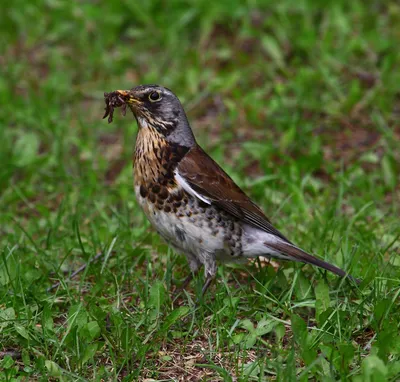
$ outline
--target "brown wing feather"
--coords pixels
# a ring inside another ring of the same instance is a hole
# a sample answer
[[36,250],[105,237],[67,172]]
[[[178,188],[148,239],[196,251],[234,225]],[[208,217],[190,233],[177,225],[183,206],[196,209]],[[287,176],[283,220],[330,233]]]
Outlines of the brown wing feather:
[[202,150],[200,146],[196,146],[191,149],[179,163],[178,168],[179,173],[196,192],[210,200],[216,205],[237,218],[248,224],[275,235],[290,243],[288,239],[274,227],[258,206],[252,202],[249,198],[222,169],[217,163]]

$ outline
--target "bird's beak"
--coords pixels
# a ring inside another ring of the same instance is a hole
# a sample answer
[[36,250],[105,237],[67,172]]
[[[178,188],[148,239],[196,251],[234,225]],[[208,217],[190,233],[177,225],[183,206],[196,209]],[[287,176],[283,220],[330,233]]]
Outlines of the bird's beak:
[[125,115],[126,113],[126,107],[129,106],[132,111],[135,115],[140,112],[143,102],[136,96],[134,92],[125,90],[118,90],[108,93],[104,93],[106,107],[105,108],[105,113],[103,117],[104,118],[108,117],[108,122],[111,123],[113,119],[114,108],[122,107],[122,114]]
[[117,93],[125,102],[127,104],[131,106],[138,105],[142,103],[139,99],[137,99],[133,93],[131,91],[127,90],[116,90],[115,93]]

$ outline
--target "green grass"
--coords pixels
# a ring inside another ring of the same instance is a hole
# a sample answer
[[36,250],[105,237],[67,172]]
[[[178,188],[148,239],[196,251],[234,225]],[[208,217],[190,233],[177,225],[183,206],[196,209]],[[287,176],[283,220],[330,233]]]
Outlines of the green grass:
[[[66,2],[53,0],[24,2],[17,0],[1,7],[0,34],[0,380],[92,380],[223,381],[310,380],[394,381],[400,379],[400,243],[400,163],[400,64],[400,7],[396,1],[337,1],[333,2],[297,1],[143,1]],[[200,275],[180,298],[173,302],[171,290],[188,274],[185,258],[171,251],[154,233],[138,207],[133,194],[131,160],[137,130],[133,118],[117,113],[111,126],[103,119],[103,92],[130,87],[140,83],[158,83],[174,90],[183,102],[198,140],[268,214],[276,226],[295,243],[363,279],[359,288],[313,267],[289,263],[267,265],[264,261],[218,268],[218,280],[198,308],[194,306],[204,278]],[[85,263],[90,265],[71,281],[71,273]],[[50,292],[46,289],[59,280],[62,284]]]

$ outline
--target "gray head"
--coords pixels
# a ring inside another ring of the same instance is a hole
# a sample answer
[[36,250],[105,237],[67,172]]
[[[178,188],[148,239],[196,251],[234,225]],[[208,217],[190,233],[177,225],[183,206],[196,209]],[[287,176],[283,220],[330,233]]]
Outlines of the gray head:
[[157,85],[140,85],[128,91],[119,90],[118,92],[129,106],[134,114],[138,122],[139,128],[148,128],[149,125],[154,128],[164,136],[166,140],[183,146],[192,147],[195,143],[195,139],[187,119],[185,112],[181,103],[174,93],[168,89]]

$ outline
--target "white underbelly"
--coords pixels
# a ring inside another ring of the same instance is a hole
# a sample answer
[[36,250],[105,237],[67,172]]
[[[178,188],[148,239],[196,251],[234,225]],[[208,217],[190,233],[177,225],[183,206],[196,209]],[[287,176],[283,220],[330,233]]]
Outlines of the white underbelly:
[[178,250],[196,255],[202,252],[207,252],[215,254],[224,250],[224,236],[222,230],[218,230],[209,226],[208,221],[200,214],[193,215],[189,217],[184,212],[185,207],[181,207],[177,210],[184,216],[178,216],[178,214],[173,212],[165,212],[156,208],[154,204],[142,197],[139,192],[139,188],[135,186],[135,191],[138,202],[152,225],[164,239]]
[[[190,217],[186,213],[190,206],[181,205],[176,212],[166,212],[140,195],[139,187],[135,186],[136,197],[145,214],[153,226],[166,242],[180,252],[202,258],[206,253],[210,254],[217,259],[224,262],[236,261],[242,258],[250,258],[260,256],[274,257],[285,259],[287,257],[267,246],[267,243],[280,239],[275,236],[247,224],[241,225],[240,234],[231,232],[206,218],[204,213],[192,213]],[[195,206],[194,209],[199,208]]]

